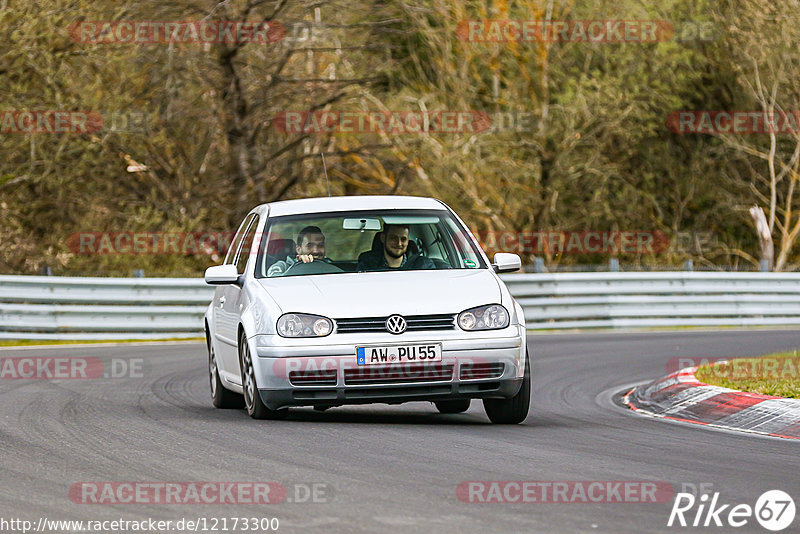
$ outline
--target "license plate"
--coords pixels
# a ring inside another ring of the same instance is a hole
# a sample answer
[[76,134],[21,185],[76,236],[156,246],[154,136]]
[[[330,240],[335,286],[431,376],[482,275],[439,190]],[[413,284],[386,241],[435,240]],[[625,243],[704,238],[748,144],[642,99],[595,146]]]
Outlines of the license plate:
[[357,365],[378,365],[406,363],[420,363],[442,361],[441,344],[421,344],[419,345],[397,345],[356,347]]

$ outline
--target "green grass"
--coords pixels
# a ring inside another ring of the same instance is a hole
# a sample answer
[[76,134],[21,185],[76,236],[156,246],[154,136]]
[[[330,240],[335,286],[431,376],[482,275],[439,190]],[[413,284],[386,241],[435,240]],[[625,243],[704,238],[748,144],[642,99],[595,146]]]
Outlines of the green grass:
[[135,339],[113,340],[0,340],[0,347],[30,346],[49,345],[95,344],[100,343],[124,343],[147,342],[182,341],[203,341],[204,337],[198,337],[194,338],[175,338],[153,339]]
[[800,398],[800,355],[797,350],[790,352],[770,354],[761,357],[733,359],[724,364],[708,365],[700,366],[696,374],[699,381],[709,384],[749,392],[791,398]]

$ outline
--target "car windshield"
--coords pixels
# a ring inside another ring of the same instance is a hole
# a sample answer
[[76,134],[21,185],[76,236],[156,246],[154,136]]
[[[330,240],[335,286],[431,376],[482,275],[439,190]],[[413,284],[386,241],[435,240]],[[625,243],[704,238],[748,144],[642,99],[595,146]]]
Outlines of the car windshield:
[[401,270],[481,269],[487,268],[476,246],[462,226],[449,212],[442,210],[378,210],[296,215],[270,218],[260,244],[255,274],[256,278],[271,278],[308,275]]

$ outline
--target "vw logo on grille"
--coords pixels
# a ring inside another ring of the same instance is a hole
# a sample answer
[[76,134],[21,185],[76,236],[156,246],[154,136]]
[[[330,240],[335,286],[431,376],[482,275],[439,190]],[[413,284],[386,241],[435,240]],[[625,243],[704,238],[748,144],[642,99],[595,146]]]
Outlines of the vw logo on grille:
[[402,316],[398,315],[393,315],[388,317],[385,323],[386,329],[389,332],[393,334],[401,334],[406,331],[407,325],[406,320]]

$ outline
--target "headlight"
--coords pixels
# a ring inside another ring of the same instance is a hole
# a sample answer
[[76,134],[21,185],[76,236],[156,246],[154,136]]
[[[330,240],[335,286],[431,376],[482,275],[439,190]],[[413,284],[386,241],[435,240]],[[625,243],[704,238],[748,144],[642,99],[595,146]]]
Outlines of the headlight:
[[321,316],[306,314],[291,313],[282,315],[277,322],[277,330],[279,335],[283,337],[293,338],[300,337],[323,337],[329,335],[333,329],[333,324],[331,320]]
[[509,315],[506,309],[500,305],[488,305],[465,310],[458,315],[458,324],[461,329],[467,331],[489,330],[506,328],[509,324]]

